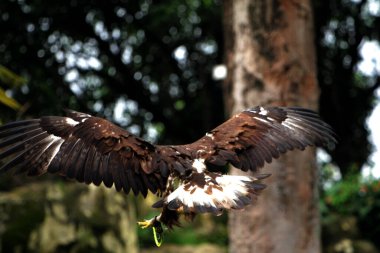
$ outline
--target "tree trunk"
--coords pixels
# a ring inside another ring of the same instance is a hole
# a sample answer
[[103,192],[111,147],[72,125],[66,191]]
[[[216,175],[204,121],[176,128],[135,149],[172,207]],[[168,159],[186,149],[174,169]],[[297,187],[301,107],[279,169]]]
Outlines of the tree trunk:
[[[224,0],[224,20],[226,60],[228,75],[225,81],[225,98],[227,111],[231,114],[256,105],[302,106],[316,110],[318,106],[319,91],[317,85],[311,2],[299,0],[287,1],[251,0]],[[318,202],[318,174],[316,166],[314,149],[308,148],[305,152],[293,151],[265,167],[262,171],[272,173],[271,177],[264,182],[269,186],[261,195],[256,205],[241,212],[230,212],[229,221],[229,234],[230,244],[229,249],[231,253],[257,252],[261,253],[274,252],[288,253],[309,252],[320,252],[320,232]],[[232,168],[232,174],[242,174],[237,170]]]

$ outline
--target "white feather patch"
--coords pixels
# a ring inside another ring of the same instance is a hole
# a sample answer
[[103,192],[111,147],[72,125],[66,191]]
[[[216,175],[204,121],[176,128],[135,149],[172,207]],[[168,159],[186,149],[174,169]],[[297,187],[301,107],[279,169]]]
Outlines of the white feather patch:
[[71,118],[65,118],[65,122],[68,124],[72,126],[75,126],[80,123],[76,121]]
[[214,135],[211,133],[206,133],[205,137],[206,136],[210,138],[212,139],[210,140],[214,140]]
[[62,138],[52,135],[48,136],[50,137],[52,141],[51,142],[46,148],[46,149],[55,143],[58,142],[58,144],[54,149],[51,155],[46,162],[46,169],[50,164],[51,162],[59,151],[64,141]]
[[206,167],[204,163],[204,159],[195,159],[192,165],[193,168],[196,169],[197,172],[199,173],[203,172],[206,168]]
[[[257,194],[260,189],[255,189],[253,182],[257,180],[251,177],[245,176],[221,175],[210,173],[212,177],[202,172],[202,174],[206,183],[202,184],[197,184],[194,180],[181,185],[167,197],[168,208],[177,209],[182,207],[185,212],[209,212],[218,215],[222,214],[224,209],[241,209],[250,204],[254,201]],[[258,184],[259,188],[263,189],[264,185]]]
[[264,107],[260,107],[260,112],[258,113],[265,116],[269,113],[268,112]]

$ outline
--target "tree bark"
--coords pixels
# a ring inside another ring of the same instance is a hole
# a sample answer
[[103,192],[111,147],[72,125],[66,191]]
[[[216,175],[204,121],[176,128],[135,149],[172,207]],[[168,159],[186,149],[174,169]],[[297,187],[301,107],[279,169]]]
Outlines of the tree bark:
[[[231,114],[256,105],[300,106],[316,110],[318,106],[319,91],[317,85],[312,11],[310,1],[294,0],[277,1],[263,0],[224,0],[224,21],[226,62],[228,71],[228,75],[224,83],[226,107],[227,111]],[[230,212],[229,221],[229,234],[230,244],[229,249],[230,253],[258,252],[262,253],[273,252],[289,253],[308,252],[320,252],[320,232],[318,202],[318,172],[316,166],[315,149],[309,148],[305,151],[293,151],[265,167],[262,171],[272,173],[271,177],[264,182],[269,186],[259,198],[258,203],[242,212]],[[232,168],[232,174],[242,174],[237,170]]]

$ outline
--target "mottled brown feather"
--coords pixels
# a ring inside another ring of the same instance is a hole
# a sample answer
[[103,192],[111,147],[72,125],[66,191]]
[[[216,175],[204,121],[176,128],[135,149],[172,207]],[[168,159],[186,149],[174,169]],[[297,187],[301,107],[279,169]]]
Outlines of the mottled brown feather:
[[[117,191],[122,190],[128,194],[131,190],[135,194],[141,193],[145,197],[148,191],[161,194],[165,191],[167,180],[170,175],[184,180],[194,170],[192,166],[194,159],[203,158],[207,164],[218,166],[224,166],[229,163],[245,171],[250,170],[255,171],[287,151],[294,149],[303,149],[307,146],[321,145],[330,146],[336,142],[335,137],[330,127],[319,118],[317,114],[309,110],[300,108],[256,107],[236,115],[209,132],[202,138],[192,144],[173,146],[166,146],[154,145],[137,137],[104,119],[73,111],[67,111],[67,117],[53,116],[48,116],[37,119],[14,122],[0,126],[0,173],[16,167],[18,172],[25,172],[31,175],[39,175],[47,172],[56,173],[88,184],[93,183],[97,186],[103,182],[108,188],[114,185]],[[239,200],[243,206],[248,200],[243,198]],[[207,211],[207,207],[199,212]]]
[[114,185],[117,190],[128,192],[131,187],[135,194],[141,193],[146,196],[148,189],[156,193],[158,189],[162,190],[166,185],[166,180],[169,172],[164,175],[160,175],[158,167],[151,164],[157,162],[157,151],[155,146],[135,136],[104,119],[73,111],[67,111],[67,117],[53,116],[46,116],[38,119],[13,122],[0,127],[0,158],[2,163],[0,170],[3,172],[17,166],[19,172],[26,172],[30,175],[39,175],[47,172],[60,174],[68,178],[76,179],[80,182],[99,184],[104,183],[108,188]]
[[[223,167],[226,163],[230,163],[236,167],[245,171],[250,170],[255,171],[264,166],[265,162],[270,163],[272,159],[277,158],[283,153],[289,150],[298,149],[302,150],[309,146],[324,146],[331,148],[336,142],[335,136],[330,126],[323,122],[315,112],[303,108],[257,107],[242,112],[236,115],[206,134],[207,135],[192,144],[186,145],[188,149],[198,150],[198,157],[205,159],[207,163]],[[237,154],[238,160],[232,155]]]

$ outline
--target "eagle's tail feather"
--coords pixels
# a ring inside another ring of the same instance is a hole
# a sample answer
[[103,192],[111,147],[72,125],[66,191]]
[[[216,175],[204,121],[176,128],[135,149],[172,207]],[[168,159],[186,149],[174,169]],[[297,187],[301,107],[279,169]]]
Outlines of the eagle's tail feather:
[[191,180],[182,184],[167,197],[166,201],[168,209],[173,210],[181,210],[185,213],[202,213],[209,212],[215,215],[221,215],[224,209],[242,209],[246,206],[251,204],[256,200],[257,196],[266,186],[258,181],[269,176],[269,174],[262,174],[255,177],[246,176],[222,175],[215,173],[208,172],[203,174],[203,180],[199,180],[199,174]]

